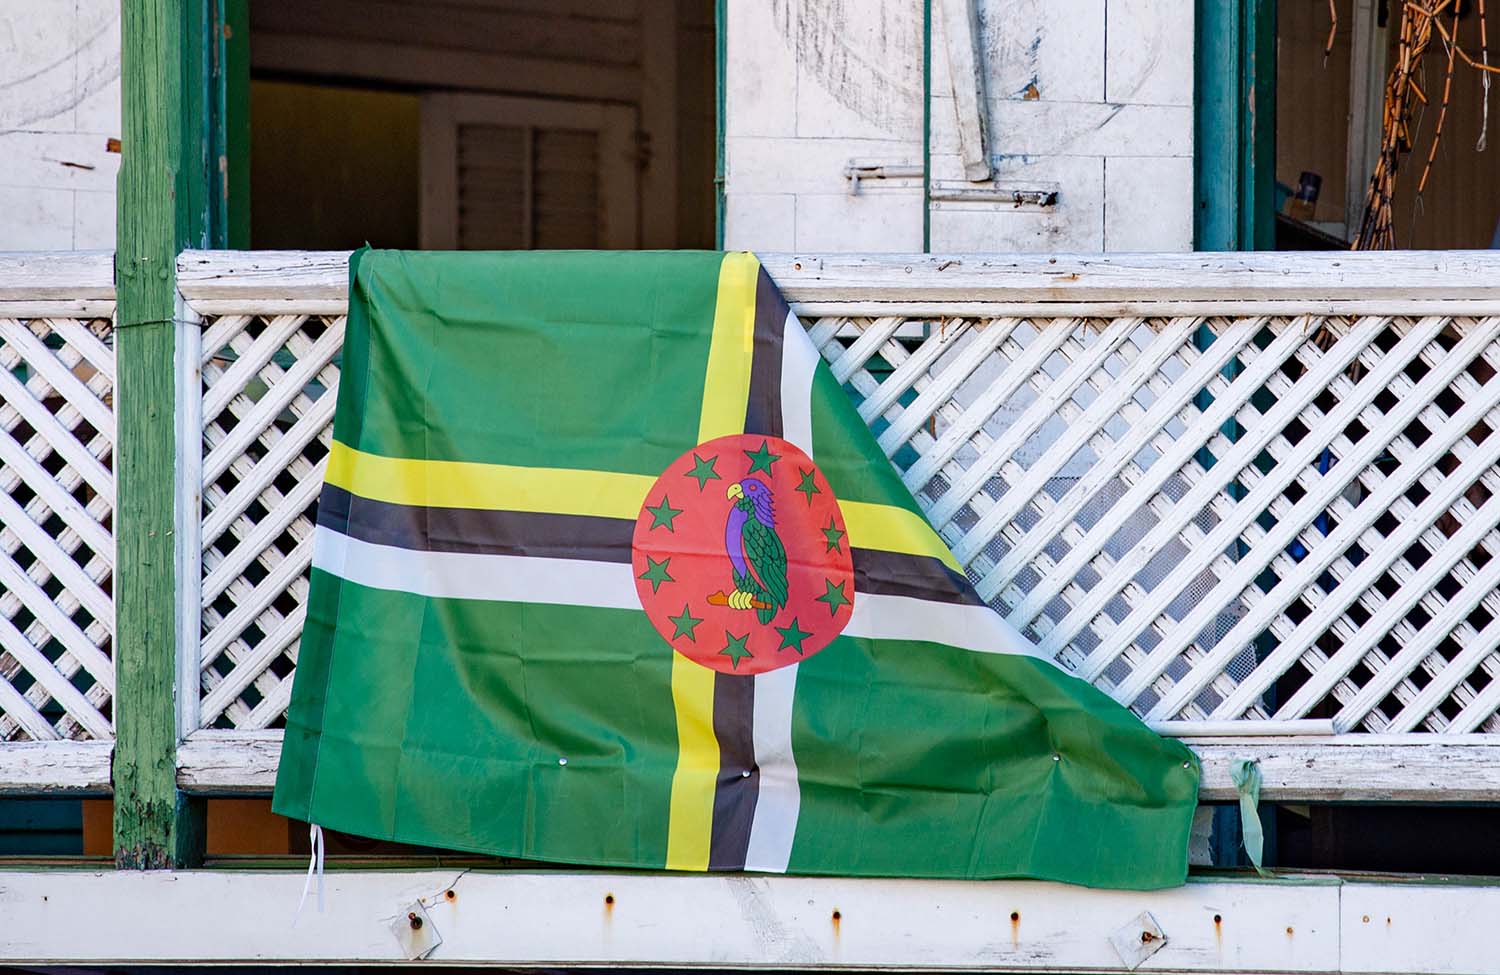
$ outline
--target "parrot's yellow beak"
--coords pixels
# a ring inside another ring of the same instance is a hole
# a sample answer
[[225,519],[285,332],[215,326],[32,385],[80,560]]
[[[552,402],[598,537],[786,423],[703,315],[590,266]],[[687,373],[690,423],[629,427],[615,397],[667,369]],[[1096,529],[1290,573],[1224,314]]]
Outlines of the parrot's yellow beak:
[[743,499],[743,492],[739,483],[733,483],[728,486],[726,493],[726,498],[731,499]]

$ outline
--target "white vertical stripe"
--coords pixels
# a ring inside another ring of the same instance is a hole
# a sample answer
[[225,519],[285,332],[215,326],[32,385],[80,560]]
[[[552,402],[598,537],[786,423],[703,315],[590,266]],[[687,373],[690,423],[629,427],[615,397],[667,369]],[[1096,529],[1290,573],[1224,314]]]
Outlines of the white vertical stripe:
[[[792,742],[792,714],[798,665],[793,665],[757,675],[754,679],[753,740],[755,758],[759,773],[759,787],[746,858],[746,870],[784,873],[788,867],[800,809],[800,789]],[[812,457],[811,388],[820,357],[796,315],[789,313],[784,326],[781,394],[783,437]]]
[[809,457],[813,457],[810,398],[811,386],[820,357],[798,318],[789,313],[784,328],[781,392],[784,439],[803,450]]
[[744,868],[751,871],[783,873],[787,870],[800,807],[800,790],[791,739],[792,712],[798,664],[755,675],[754,680],[753,739],[755,758],[759,772],[759,787]]

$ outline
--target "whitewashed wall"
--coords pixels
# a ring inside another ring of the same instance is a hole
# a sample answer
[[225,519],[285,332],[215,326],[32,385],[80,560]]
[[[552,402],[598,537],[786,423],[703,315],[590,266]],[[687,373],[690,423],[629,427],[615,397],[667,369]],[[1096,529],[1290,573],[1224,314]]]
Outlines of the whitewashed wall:
[[[977,0],[994,180],[1008,188],[1057,190],[1059,202],[1051,209],[937,199],[932,205],[931,242],[933,251],[1180,251],[1192,248],[1193,0]],[[920,179],[865,182],[853,197],[843,171],[851,160],[919,167],[922,157],[922,0],[733,0],[728,28],[726,242],[729,247],[788,250],[914,251],[923,244]],[[941,16],[933,16],[932,176],[935,192],[984,186],[963,180]]]
[[115,228],[115,182],[120,156],[108,149],[109,140],[120,137],[120,41],[118,0],[0,0],[0,250],[113,248]]

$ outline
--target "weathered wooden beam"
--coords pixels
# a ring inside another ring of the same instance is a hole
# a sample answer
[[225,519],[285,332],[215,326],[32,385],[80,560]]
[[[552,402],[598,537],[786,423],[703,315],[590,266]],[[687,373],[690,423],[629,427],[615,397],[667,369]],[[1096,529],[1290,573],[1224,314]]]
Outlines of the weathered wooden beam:
[[106,740],[79,741],[65,740],[6,742],[0,746],[0,795],[28,796],[70,794],[107,794],[110,790],[111,742]]
[[251,67],[255,70],[292,72],[341,78],[360,78],[385,84],[396,82],[412,85],[500,93],[598,99],[603,92],[614,101],[635,102],[640,96],[643,75],[635,66],[599,64],[512,54],[439,48],[387,41],[332,38],[258,31],[251,52]]
[[640,127],[648,140],[649,154],[640,173],[640,246],[647,248],[667,248],[681,246],[678,237],[678,118],[679,108],[678,79],[679,13],[677,0],[655,0],[641,9],[642,77],[640,104]]
[[[1500,888],[1478,881],[1408,882],[1318,874],[1283,875],[1271,880],[1206,875],[1165,891],[1108,891],[1029,881],[955,882],[762,876],[686,876],[560,871],[530,872],[475,869],[465,864],[446,869],[335,869],[327,874],[326,911],[308,905],[292,924],[305,876],[297,868],[106,874],[84,868],[0,871],[7,923],[0,958],[13,965],[399,963],[408,959],[400,934],[423,933],[434,945],[427,963],[549,968],[608,966],[724,969],[1090,972],[1126,970],[1109,937],[1148,911],[1166,938],[1141,970],[1154,972],[1413,973],[1488,973],[1496,970],[1487,922],[1500,908]],[[419,902],[426,919],[414,933],[408,920]]]
[[[441,940],[428,963],[558,968],[601,965],[779,969],[806,968],[1021,971],[1122,971],[1108,936],[1148,910],[1167,937],[1150,961],[1151,972],[1226,971],[1339,972],[1340,888],[1332,878],[1294,884],[1209,880],[1162,892],[1108,891],[1024,881],[975,883],[866,879],[499,871],[454,869],[332,871],[326,875],[326,912],[309,903],[292,925],[304,879],[301,871],[190,871],[165,874],[98,874],[85,871],[0,872],[7,899],[7,932],[0,955],[13,964],[89,965],[123,963],[389,963],[407,959],[399,937],[419,900],[426,918],[418,932]],[[1469,888],[1473,900],[1444,926],[1481,918],[1500,898]],[[1406,971],[1432,971],[1445,939],[1425,933],[1429,962]]]
[[178,733],[174,696],[177,649],[177,524],[176,485],[177,329],[176,256],[184,242],[207,243],[206,134],[199,39],[205,14],[202,0],[133,0],[122,4],[122,159],[118,185],[116,360],[117,364],[116,536],[117,544],[114,724],[117,740],[113,772],[115,856],[119,867],[145,869],[191,865],[202,856],[202,810],[176,789],[175,774]]
[[[1349,308],[1371,309],[1370,314],[1437,314],[1440,304],[1449,315],[1493,314],[1500,297],[1500,251],[1353,253],[1339,252],[1079,255],[759,254],[761,261],[791,303],[828,315],[834,307],[870,309],[847,314],[914,314],[917,308],[942,316],[985,313],[1036,314],[1110,316],[1113,308],[1155,309],[1169,315],[1189,306],[1205,314],[1345,314]],[[348,252],[188,251],[180,258],[178,276],[185,300],[203,313],[258,313],[275,309],[336,312],[346,303]],[[1016,305],[1038,310],[1018,313]]]
[[992,175],[988,149],[984,73],[975,0],[939,0],[951,86],[954,100],[959,148],[965,179],[971,182],[987,181]]
[[[1254,759],[1263,771],[1262,800],[1284,802],[1500,802],[1500,742],[1490,735],[1423,735],[1387,736],[1353,734],[1340,736],[1197,738],[1184,740],[1203,762],[1200,801],[1229,803],[1238,797],[1229,773],[1235,762]],[[202,732],[190,736],[179,751],[178,783],[184,791],[206,795],[265,795],[274,784],[281,743],[280,731],[242,732]]]

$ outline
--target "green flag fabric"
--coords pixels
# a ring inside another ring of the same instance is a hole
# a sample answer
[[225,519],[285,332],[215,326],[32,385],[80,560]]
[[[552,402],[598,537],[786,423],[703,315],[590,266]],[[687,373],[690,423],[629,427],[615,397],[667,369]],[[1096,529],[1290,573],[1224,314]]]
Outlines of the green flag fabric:
[[1200,768],[1184,745],[1158,736],[1106,695],[1043,658],[978,597],[756,258],[747,253],[419,253],[363,250],[355,254],[333,442],[319,504],[309,604],[275,793],[277,813],[370,838],[590,866],[957,878],[1031,877],[1106,887],[1155,888],[1182,883]]

